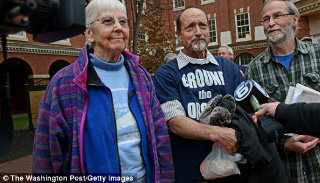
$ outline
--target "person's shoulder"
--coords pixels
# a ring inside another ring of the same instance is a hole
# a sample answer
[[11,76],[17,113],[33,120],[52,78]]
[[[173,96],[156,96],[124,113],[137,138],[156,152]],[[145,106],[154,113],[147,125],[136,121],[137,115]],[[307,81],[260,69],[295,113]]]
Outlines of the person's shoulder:
[[76,64],[77,63],[73,63],[63,68],[56,73],[51,79],[51,80],[56,82],[61,80],[65,80],[69,78],[72,79],[74,78],[74,68]]
[[300,40],[299,41],[299,42],[302,47],[308,49],[306,50],[310,50],[319,51],[320,49],[320,44],[312,43],[308,42],[304,42]]
[[170,73],[176,71],[174,70],[178,70],[177,58],[176,60],[176,58],[162,65],[156,70],[155,74],[160,73]]
[[176,81],[176,80],[178,76],[179,70],[177,62],[175,57],[175,59],[159,67],[154,74],[153,81],[154,79],[154,83],[169,82],[171,82]]
[[236,68],[237,68],[237,66],[232,60],[219,56],[214,56],[214,57],[220,66],[225,69],[229,69],[233,67]]
[[255,67],[260,64],[262,64],[262,63],[266,58],[268,54],[269,56],[269,53],[267,52],[269,52],[267,48],[266,50],[265,50],[257,56],[251,60],[251,62],[247,65],[246,70],[250,70],[251,67]]

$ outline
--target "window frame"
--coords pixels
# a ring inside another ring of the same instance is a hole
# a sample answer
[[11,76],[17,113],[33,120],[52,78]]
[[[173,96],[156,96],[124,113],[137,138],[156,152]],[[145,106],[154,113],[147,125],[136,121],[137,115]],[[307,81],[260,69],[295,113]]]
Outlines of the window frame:
[[[8,34],[7,37],[8,40],[13,40],[24,41],[28,41],[27,34],[25,31],[19,31],[19,32],[12,34]],[[22,33],[22,35],[19,35],[19,33]]]
[[[242,54],[238,55],[235,61],[235,63],[243,66],[247,66],[252,60],[253,58],[254,60],[254,56],[252,54],[248,53],[240,53]],[[245,54],[246,56],[249,55],[251,56],[251,60],[246,64],[241,63],[241,56],[244,56]],[[240,58],[240,62],[239,60]]]
[[[178,11],[184,9],[185,9],[185,0],[172,0],[173,2],[173,11]],[[183,2],[183,6],[177,7],[175,7],[176,1],[180,1]]]
[[207,4],[214,3],[216,1],[214,0],[201,0],[201,5],[206,5]]
[[[218,39],[217,35],[218,37],[217,32],[217,21],[216,23],[217,19],[215,17],[213,18],[208,18],[208,23],[209,29],[210,41],[208,45],[209,46],[219,45],[218,44]],[[210,23],[209,22],[212,20],[214,20],[215,26],[214,25],[215,31],[214,29],[215,33],[216,41],[215,42],[211,42],[211,34],[212,30],[210,28]]]
[[[250,12],[243,12],[241,13],[235,14],[235,24],[236,28],[235,26],[236,30],[236,42],[240,42],[253,40],[252,39],[251,27],[250,16]],[[248,26],[249,30],[249,37],[241,38],[239,38],[239,34],[238,29],[240,27],[246,27],[244,26]],[[238,26],[238,21],[237,16],[239,15],[241,16],[243,14],[247,14],[248,16],[248,23],[249,24],[245,25]]]
[[71,46],[70,38],[66,38],[66,39],[59,40],[51,43],[49,44],[60,45],[64,45]]

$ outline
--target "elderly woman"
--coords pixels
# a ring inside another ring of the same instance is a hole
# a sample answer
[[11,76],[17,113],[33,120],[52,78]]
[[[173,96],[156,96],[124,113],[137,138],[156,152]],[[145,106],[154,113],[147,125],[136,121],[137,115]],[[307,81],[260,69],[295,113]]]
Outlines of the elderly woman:
[[78,173],[85,174],[100,173],[135,177],[135,182],[173,182],[173,168],[171,150],[165,118],[155,94],[155,90],[150,76],[144,68],[138,64],[139,58],[125,50],[129,40],[129,31],[130,21],[128,20],[125,6],[119,0],[92,0],[86,8],[86,26],[85,34],[89,43],[82,49],[76,62],[58,72],[52,79],[41,102],[35,137],[33,167],[33,173]]

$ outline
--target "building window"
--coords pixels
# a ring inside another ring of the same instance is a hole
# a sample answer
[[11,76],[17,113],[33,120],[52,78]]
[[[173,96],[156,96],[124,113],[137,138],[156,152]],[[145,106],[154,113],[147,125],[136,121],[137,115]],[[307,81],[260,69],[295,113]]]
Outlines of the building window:
[[147,41],[146,36],[146,34],[141,32],[139,32],[138,36],[138,40],[141,41]]
[[[138,12],[139,7],[140,3],[140,0],[136,0],[135,3],[136,11]],[[142,14],[144,15],[145,13],[146,5],[146,1],[143,2]]]
[[217,38],[216,19],[214,18],[210,19],[208,19],[209,26],[210,38],[210,43],[217,43]]
[[245,12],[245,13],[236,14],[235,16],[236,22],[236,26],[237,42],[246,41],[252,40],[251,39],[250,23],[250,19],[249,12]]
[[173,0],[173,9],[176,10],[184,9],[185,7],[185,0]]
[[201,5],[212,3],[216,2],[214,1],[216,0],[201,0]]
[[236,63],[240,65],[248,65],[254,57],[252,55],[248,53],[242,53],[244,54],[240,54],[236,59]]
[[71,45],[70,40],[69,38],[65,39],[59,40],[58,41],[50,43],[51,44],[63,45],[67,45],[70,46]]
[[24,41],[28,41],[27,34],[25,31],[22,31],[18,32],[14,34],[8,34],[8,36],[7,36],[9,40],[15,40]]

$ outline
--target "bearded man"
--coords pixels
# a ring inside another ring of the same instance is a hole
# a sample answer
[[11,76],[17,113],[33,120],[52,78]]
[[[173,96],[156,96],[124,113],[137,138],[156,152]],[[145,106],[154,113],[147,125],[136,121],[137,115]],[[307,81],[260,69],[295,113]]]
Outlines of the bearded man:
[[[199,123],[199,118],[200,114],[210,100],[217,95],[233,94],[235,89],[244,79],[239,71],[237,66],[231,61],[222,57],[215,57],[206,49],[210,38],[209,31],[208,20],[204,11],[195,7],[190,7],[183,10],[178,16],[176,21],[177,25],[177,30],[176,35],[184,47],[175,59],[163,65],[155,72],[154,81],[157,96],[160,102],[166,118],[170,136],[173,154],[176,182],[203,182],[204,180],[200,172],[200,164],[210,152],[214,141],[221,147],[225,149],[231,154],[237,151],[237,140],[235,130],[230,128],[208,125]],[[230,183],[236,181],[226,181]]]
[[[269,43],[269,47],[261,54],[254,59],[248,66],[246,72],[246,78],[255,80],[264,87],[270,96],[277,101],[284,102],[289,87],[291,83],[299,83],[314,89],[320,92],[320,45],[302,42],[296,38],[296,33],[298,29],[299,12],[295,5],[290,1],[286,0],[267,0],[264,4],[262,12],[262,18],[261,22],[264,27],[265,34]],[[319,138],[303,135],[296,135],[294,136],[287,136],[277,143],[278,151],[282,157],[284,163],[293,182],[305,183],[320,182],[320,149],[318,144]]]

